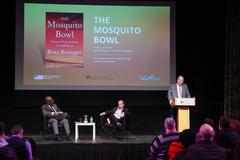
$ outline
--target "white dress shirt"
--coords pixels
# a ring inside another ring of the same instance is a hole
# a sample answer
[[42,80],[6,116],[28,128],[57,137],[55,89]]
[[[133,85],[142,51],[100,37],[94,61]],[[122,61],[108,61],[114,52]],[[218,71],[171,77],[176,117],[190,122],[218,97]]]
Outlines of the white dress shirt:
[[122,113],[123,109],[119,108],[117,108],[116,113],[115,111],[114,115],[117,119],[121,119],[122,115]]
[[182,85],[178,85],[177,83],[177,86],[178,98],[182,98]]
[[50,114],[54,115],[54,112],[56,112],[55,108],[52,106],[48,105],[50,108],[54,110],[55,111]]

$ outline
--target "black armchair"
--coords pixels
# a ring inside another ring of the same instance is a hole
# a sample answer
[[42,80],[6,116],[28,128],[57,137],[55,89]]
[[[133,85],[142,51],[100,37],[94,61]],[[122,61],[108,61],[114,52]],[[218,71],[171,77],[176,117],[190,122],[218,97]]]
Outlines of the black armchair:
[[109,136],[113,134],[113,125],[111,121],[110,122],[110,117],[106,116],[108,115],[102,115],[104,116],[100,116],[101,131],[101,136],[105,137],[103,136]]
[[[122,137],[130,136],[130,116],[125,117],[124,121],[120,124],[123,124],[120,126],[116,126],[111,119],[111,116],[109,115],[102,115],[104,116],[100,116],[101,132],[102,137],[114,136],[112,135],[116,134],[117,137],[121,136],[120,137],[124,136]],[[114,128],[115,127],[117,128]],[[117,133],[114,133],[115,132]]]
[[[53,133],[53,129],[52,126],[48,121],[49,118],[48,117],[44,117],[42,113],[41,115],[42,127],[41,131],[40,135],[41,134],[43,139],[45,140],[48,139],[48,136]],[[64,132],[64,125],[62,123],[58,123],[59,133],[59,134],[63,134]],[[68,119],[69,125],[70,123],[70,116],[71,115],[67,114],[66,119]]]

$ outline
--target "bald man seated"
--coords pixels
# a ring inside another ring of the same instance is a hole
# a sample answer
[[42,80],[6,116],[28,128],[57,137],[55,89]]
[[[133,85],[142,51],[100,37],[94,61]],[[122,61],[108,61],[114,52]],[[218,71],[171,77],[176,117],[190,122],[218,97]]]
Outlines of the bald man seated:
[[184,160],[226,160],[227,158],[226,152],[225,149],[219,146],[214,142],[214,138],[215,134],[214,129],[208,124],[204,124],[200,127],[198,135],[198,140],[197,144],[191,145],[188,149],[186,154],[183,159]]
[[42,111],[44,117],[48,119],[48,123],[53,127],[54,134],[56,138],[55,139],[55,140],[60,141],[62,140],[60,136],[59,137],[58,123],[62,123],[64,127],[67,136],[67,140],[69,140],[70,142],[71,139],[69,135],[70,135],[70,129],[68,120],[63,116],[62,118],[58,118],[62,116],[59,116],[64,114],[61,110],[54,102],[53,98],[49,96],[48,95],[45,99],[46,104],[45,104],[41,107]]

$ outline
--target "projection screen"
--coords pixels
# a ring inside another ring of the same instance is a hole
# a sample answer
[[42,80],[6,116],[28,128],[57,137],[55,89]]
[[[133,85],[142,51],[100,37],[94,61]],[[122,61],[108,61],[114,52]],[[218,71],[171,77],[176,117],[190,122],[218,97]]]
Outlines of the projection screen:
[[18,1],[16,5],[16,33],[15,89],[18,90],[166,90],[170,84],[175,80],[175,10],[174,3],[166,2],[157,3],[143,2],[133,2],[129,3],[123,2],[87,3],[63,1],[52,4],[49,2],[28,2]]

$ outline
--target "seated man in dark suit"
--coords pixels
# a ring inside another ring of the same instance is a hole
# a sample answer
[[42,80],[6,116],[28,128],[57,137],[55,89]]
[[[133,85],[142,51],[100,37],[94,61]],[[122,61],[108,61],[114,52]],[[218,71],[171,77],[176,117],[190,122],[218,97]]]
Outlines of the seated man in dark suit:
[[113,133],[115,137],[116,131],[118,128],[121,129],[126,129],[123,127],[126,127],[126,122],[127,118],[130,114],[129,110],[125,107],[125,105],[124,100],[119,100],[118,103],[118,107],[115,107],[108,111],[106,111],[101,113],[100,116],[109,115],[110,115],[110,118],[113,124]]
[[54,102],[53,98],[49,96],[48,95],[45,99],[46,104],[45,104],[41,107],[43,115],[48,118],[48,122],[50,123],[53,128],[54,134],[56,136],[56,140],[60,141],[62,140],[60,136],[59,137],[58,123],[62,123],[64,127],[67,136],[67,140],[71,140],[70,136],[70,129],[68,120],[64,117],[61,118],[61,115],[64,114],[58,107]]

